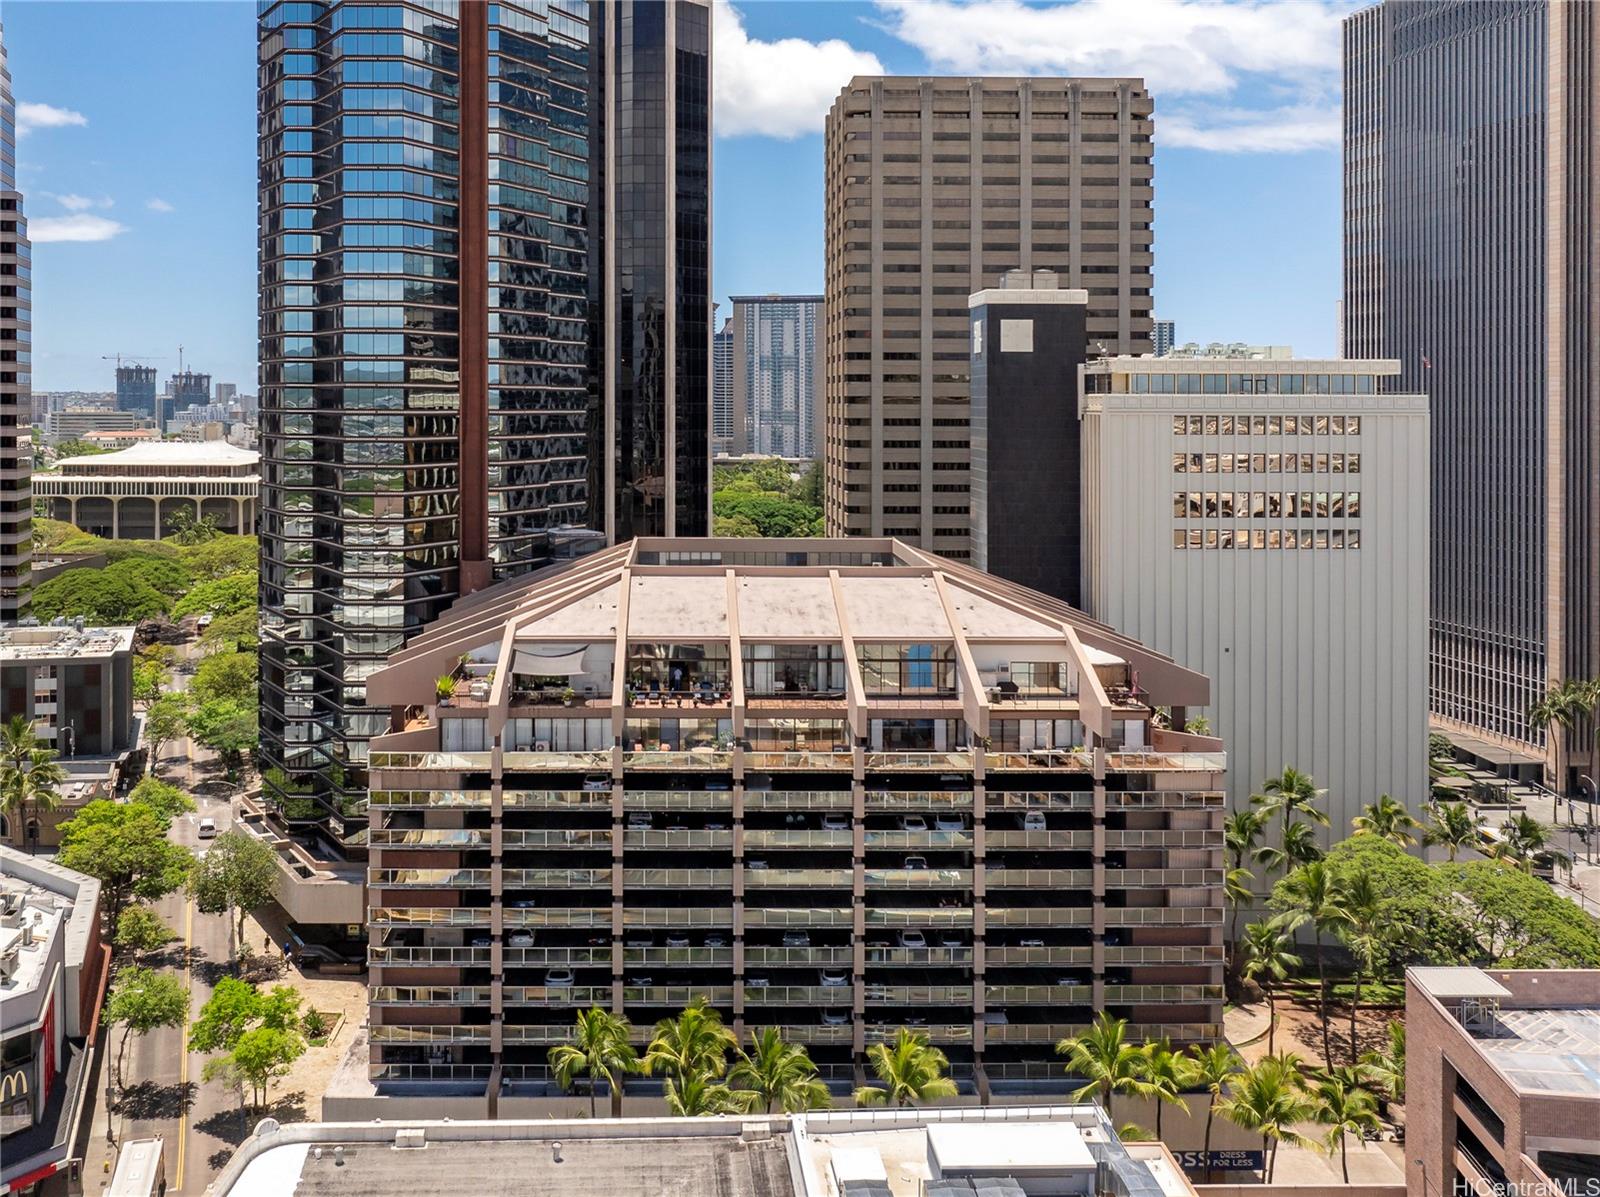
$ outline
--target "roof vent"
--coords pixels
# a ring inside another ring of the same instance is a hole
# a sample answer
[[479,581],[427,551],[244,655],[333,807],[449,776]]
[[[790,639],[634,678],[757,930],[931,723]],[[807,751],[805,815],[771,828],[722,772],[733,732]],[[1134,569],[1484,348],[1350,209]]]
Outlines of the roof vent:
[[396,1131],[394,1145],[396,1149],[419,1149],[425,1147],[425,1128],[403,1128]]

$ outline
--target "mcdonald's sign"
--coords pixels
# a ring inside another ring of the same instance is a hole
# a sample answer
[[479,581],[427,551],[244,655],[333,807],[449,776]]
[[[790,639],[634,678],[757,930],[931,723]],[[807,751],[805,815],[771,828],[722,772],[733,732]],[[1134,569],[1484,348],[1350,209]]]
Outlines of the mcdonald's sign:
[[34,1120],[34,1111],[30,1093],[31,1086],[30,1077],[30,1063],[0,1077],[0,1134],[8,1135],[32,1127]]
[[0,1105],[17,1098],[27,1096],[29,1092],[29,1080],[28,1069],[24,1067],[16,1070],[0,1079]]

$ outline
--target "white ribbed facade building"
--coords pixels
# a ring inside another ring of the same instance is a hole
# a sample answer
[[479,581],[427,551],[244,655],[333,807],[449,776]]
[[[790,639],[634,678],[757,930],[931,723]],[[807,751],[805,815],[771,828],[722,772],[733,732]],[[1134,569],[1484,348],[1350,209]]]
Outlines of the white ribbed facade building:
[[1203,713],[1230,750],[1229,796],[1236,808],[1268,777],[1293,764],[1327,788],[1332,838],[1342,838],[1361,807],[1387,792],[1416,810],[1427,799],[1427,619],[1429,584],[1429,410],[1425,395],[1386,393],[1399,366],[1390,361],[1355,361],[1111,358],[1084,366],[1081,400],[1084,596],[1090,615],[1213,680],[1213,705]]

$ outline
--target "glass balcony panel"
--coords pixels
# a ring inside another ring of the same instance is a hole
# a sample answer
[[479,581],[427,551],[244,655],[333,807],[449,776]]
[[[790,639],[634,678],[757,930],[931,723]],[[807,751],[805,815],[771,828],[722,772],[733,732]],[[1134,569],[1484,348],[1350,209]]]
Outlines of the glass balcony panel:
[[986,912],[986,920],[989,925],[1007,927],[1032,926],[1085,927],[1093,923],[1093,909],[1087,906],[1062,908],[1057,907],[1037,908],[1018,907],[1006,908],[989,907]]
[[702,811],[732,811],[732,790],[657,790],[628,788],[623,797],[623,807],[625,811],[666,811],[679,810]]
[[758,849],[817,849],[850,850],[853,846],[853,834],[849,829],[833,830],[758,830],[746,830],[744,840],[746,851]]
[[623,872],[624,886],[630,890],[636,888],[693,890],[708,889],[728,890],[732,883],[732,869],[669,869],[625,868]]
[[1088,888],[1092,886],[1094,874],[1092,869],[1011,869],[1000,867],[990,867],[984,874],[985,889],[1024,888]]
[[866,869],[865,874],[865,884],[868,889],[971,889],[973,873],[970,869],[927,868],[923,869]]
[[746,906],[745,923],[747,927],[757,928],[778,927],[850,927],[853,923],[853,911],[847,908],[768,907]]
[[864,797],[865,808],[868,812],[941,810],[970,811],[973,807],[974,796],[971,790],[876,790],[868,789]]
[[869,1003],[892,1003],[910,1005],[971,1005],[973,998],[973,987],[969,985],[927,986],[909,986],[878,984],[867,984],[865,988],[865,1000]]
[[853,871],[847,868],[829,869],[792,869],[776,868],[754,869],[747,867],[744,871],[745,889],[794,888],[850,888],[853,883]]
[[935,850],[971,851],[974,845],[974,834],[970,831],[938,831],[868,830],[863,833],[865,850],[900,850],[904,851]]
[[744,987],[744,998],[747,1006],[789,1005],[814,1006],[850,1006],[853,1001],[853,987],[848,985],[835,987],[813,986],[752,986],[746,983]]
[[733,840],[732,830],[645,830],[623,829],[623,850],[714,850],[731,851]]
[[623,926],[654,929],[697,928],[731,929],[733,922],[732,908],[627,906],[623,911]]
[[652,986],[644,987],[624,986],[623,998],[625,1005],[657,1005],[681,1008],[700,998],[713,1005],[727,1006],[733,1001],[733,986],[714,985],[710,986]]
[[[867,947],[866,952],[866,962],[868,966],[900,967],[914,967],[921,968],[947,966],[970,966],[973,960],[973,949],[965,947],[957,948],[939,948]],[[992,954],[987,954],[986,959],[992,959]]]

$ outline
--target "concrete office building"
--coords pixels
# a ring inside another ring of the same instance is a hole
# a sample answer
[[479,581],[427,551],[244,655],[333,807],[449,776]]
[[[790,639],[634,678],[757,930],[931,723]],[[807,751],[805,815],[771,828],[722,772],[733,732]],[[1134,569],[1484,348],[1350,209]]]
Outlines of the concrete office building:
[[1201,708],[1210,701],[1207,680],[1051,599],[892,540],[674,540],[632,541],[556,571],[504,584],[463,601],[368,679],[370,697],[393,712],[390,731],[372,741],[370,810],[371,1084],[549,1092],[548,1046],[569,1037],[574,1009],[596,1003],[629,1017],[642,1040],[655,1021],[703,993],[737,1031],[775,1025],[809,1050],[829,1080],[849,1083],[867,1047],[915,1019],[950,1056],[968,1092],[1060,1077],[1054,1044],[1104,1010],[1131,1020],[1131,1034],[1200,1043],[1221,1035],[1221,742],[1153,728],[1152,707]]
[[623,1121],[525,1116],[483,1121],[410,1117],[404,1122],[358,1121],[283,1125],[267,1120],[238,1148],[210,1189],[218,1197],[312,1197],[419,1190],[445,1197],[656,1197],[666,1194],[727,1197],[968,1197],[1023,1197],[1027,1193],[1112,1197],[1196,1197],[1170,1153],[1160,1143],[1121,1142],[1109,1116],[1092,1104],[980,1108],[921,1108],[808,1111],[790,1115],[701,1118],[641,1117]]
[[1252,345],[1241,342],[1214,342],[1203,343],[1189,342],[1171,345],[1162,356],[1189,358],[1221,358],[1233,360],[1288,360],[1294,357],[1292,346],[1283,345]]
[[219,442],[196,443],[173,441],[138,444],[110,453],[68,458],[58,461],[52,471],[37,476],[35,490],[54,518],[69,522],[89,533],[111,539],[160,539],[169,532],[181,511],[197,519],[212,519],[220,531],[245,535],[255,530],[261,484],[260,454]]
[[1600,1080],[1593,1063],[1600,1058],[1600,970],[1484,970],[1476,968],[1415,968],[1406,973],[1406,1192],[1418,1194],[1491,1193],[1565,1194],[1600,1191]]
[[22,196],[15,179],[15,108],[7,62],[3,26],[0,26],[0,620],[15,619],[26,605],[30,586],[32,543],[31,447],[29,405],[31,401],[31,250]]
[[156,417],[156,382],[157,372],[154,367],[134,365],[123,366],[119,365],[116,370],[116,409],[120,412],[132,413],[140,418],[152,420]]
[[1396,362],[1187,360],[1170,358],[1112,358],[1086,365],[1083,374],[1083,560],[1086,608],[1093,616],[1212,679],[1215,700],[1205,714],[1230,749],[1229,800],[1241,808],[1264,779],[1293,764],[1329,790],[1330,840],[1344,837],[1362,806],[1388,792],[1417,812],[1427,797],[1428,399],[1396,390]]
[[997,287],[971,295],[971,501],[973,566],[1081,608],[1079,534],[1079,427],[1075,412],[1077,371],[1086,359],[1085,316],[1089,295],[1082,289],[1060,289],[1052,271],[1008,271]]
[[95,1045],[111,959],[101,933],[100,881],[0,844],[0,1190],[13,1194],[81,1191],[77,1177],[60,1176],[81,1155],[89,1136]]
[[821,296],[766,296],[732,296],[733,314],[729,324],[731,360],[729,413],[731,453],[805,459],[814,458],[819,440],[824,343],[818,334],[823,300]]
[[[1556,682],[1600,676],[1600,338],[1600,158],[1600,10],[1588,3],[1440,4],[1400,0],[1355,13],[1344,23],[1344,349],[1352,357],[1398,359],[1400,389],[1427,392],[1433,399],[1430,658],[1432,716],[1460,747],[1510,772],[1537,774],[1573,793],[1578,775],[1600,776],[1589,730],[1581,725],[1557,757],[1555,738],[1528,722],[1527,709]],[[1495,329],[1493,353],[1484,352],[1487,328]]]
[[45,416],[43,428],[45,443],[53,445],[62,441],[86,439],[92,433],[135,430],[147,424],[147,419],[134,412],[96,408],[69,408],[51,412]]
[[1163,356],[1172,349],[1176,342],[1175,327],[1175,322],[1170,320],[1153,319],[1152,350],[1155,356]]
[[846,85],[827,116],[825,142],[826,521],[830,535],[894,536],[957,560],[971,557],[968,297],[1011,269],[1056,271],[1064,287],[1088,290],[1087,335],[1092,353],[1145,353],[1151,349],[1153,100],[1139,79],[856,78]]
[[[507,3],[409,10],[350,3],[265,5],[259,16],[261,88],[263,572],[262,757],[274,798],[307,795],[359,833],[367,741],[388,719],[364,701],[364,677],[461,595],[643,529],[704,531],[709,517],[709,6],[702,0],[652,4]],[[311,95],[344,113],[331,145],[311,147]],[[400,94],[372,86],[399,75],[407,80]],[[315,181],[338,168],[338,188]]]

